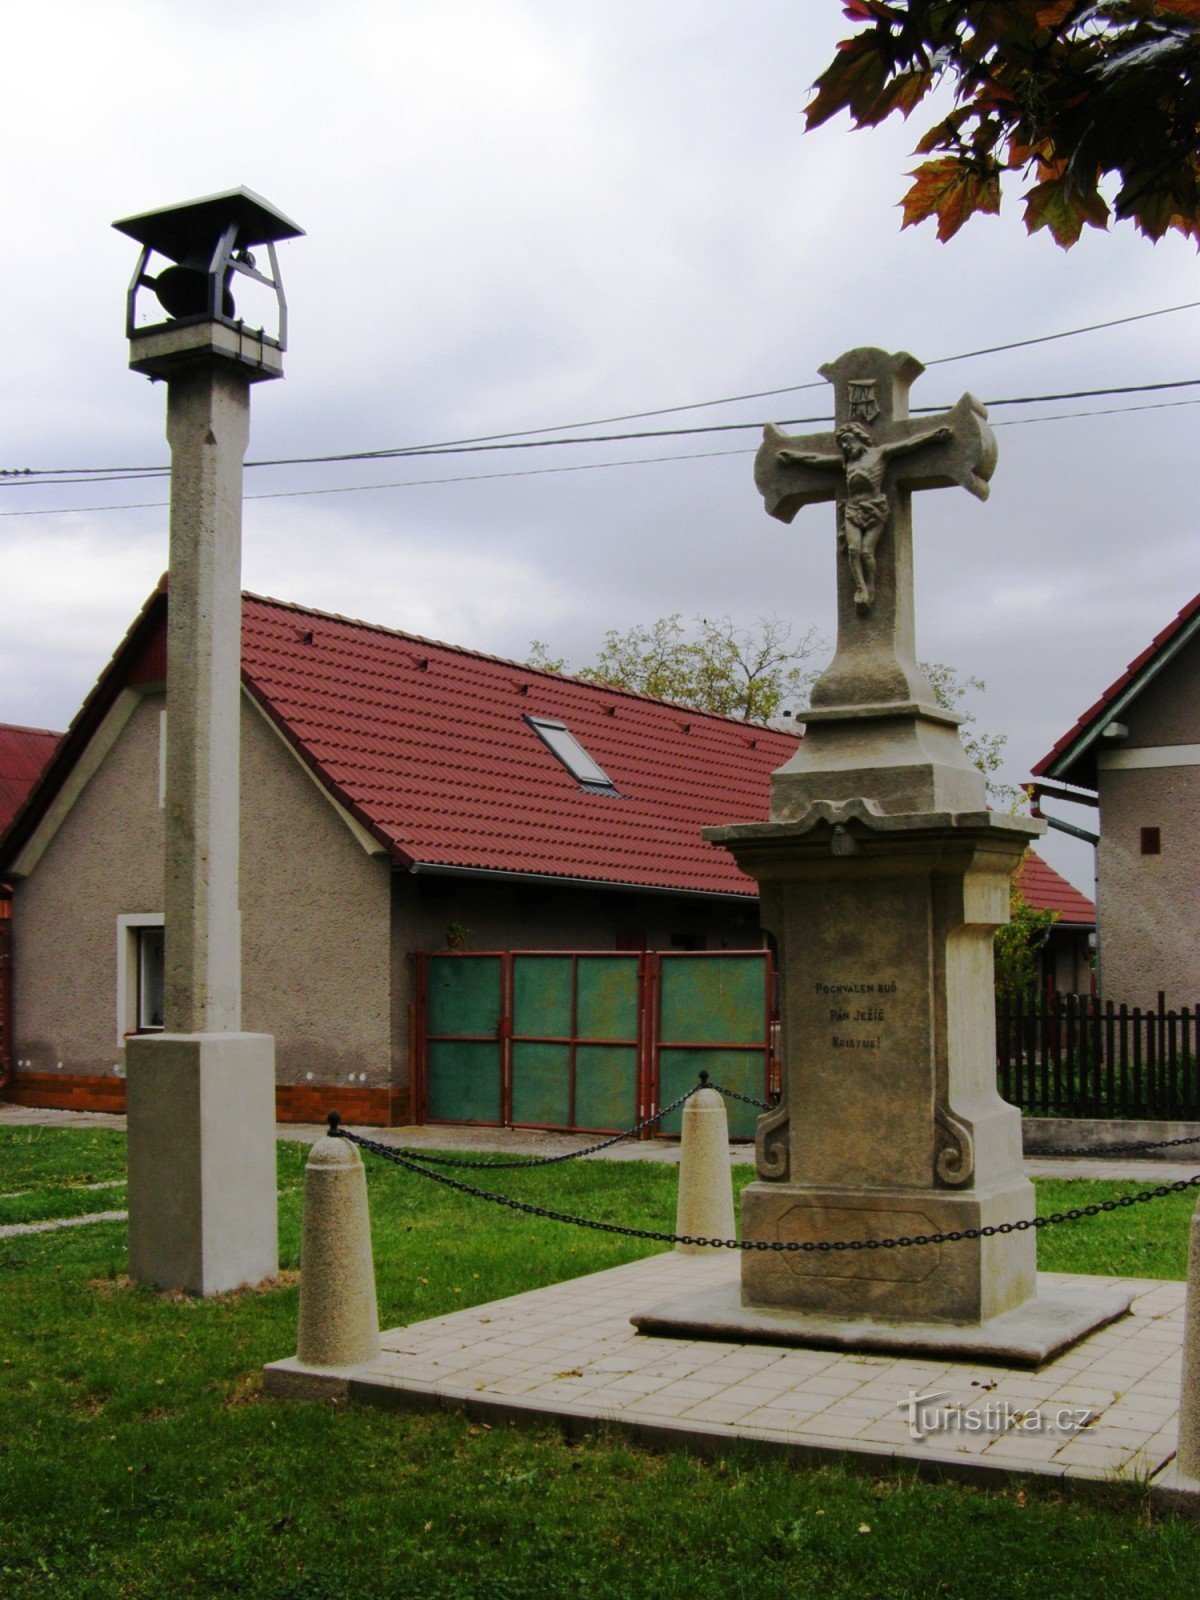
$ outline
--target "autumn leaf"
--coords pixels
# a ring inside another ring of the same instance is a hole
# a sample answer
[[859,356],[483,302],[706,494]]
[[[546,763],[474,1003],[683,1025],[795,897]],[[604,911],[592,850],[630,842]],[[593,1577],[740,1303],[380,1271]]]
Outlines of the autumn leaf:
[[1025,225],[1030,234],[1048,226],[1056,242],[1063,248],[1069,248],[1078,240],[1084,223],[1102,229],[1108,225],[1108,207],[1098,193],[1087,194],[1073,187],[1065,177],[1052,177],[1036,185],[1025,198]]
[[915,70],[897,76],[883,89],[867,112],[858,119],[859,125],[875,125],[898,109],[906,119],[932,86],[934,81],[934,73],[930,71]]
[[805,111],[807,129],[815,128],[842,109],[848,109],[857,120],[861,111],[870,107],[884,89],[886,70],[870,35],[861,35],[850,41],[838,51],[830,65],[814,84],[816,95]]
[[834,59],[817,82],[806,117],[813,128],[844,108],[858,127],[875,126],[897,111],[907,118],[936,82],[953,88],[955,102],[916,142],[920,165],[903,203],[905,225],[936,215],[939,238],[948,239],[974,213],[998,210],[1000,171],[1019,173],[1029,231],[1047,228],[1064,249],[1088,226],[1106,227],[1111,215],[1096,186],[1099,179],[1112,180],[1118,193],[1112,214],[1155,239],[1170,231],[1200,236],[1200,185],[1194,180],[1200,118],[1200,0],[845,0],[845,12],[858,31],[839,43]]
[[995,214],[1000,208],[999,174],[980,172],[954,157],[945,157],[924,164],[909,175],[917,180],[903,198],[904,217],[901,227],[907,227],[936,214],[938,221],[937,238],[944,242],[953,236],[970,216],[978,212]]

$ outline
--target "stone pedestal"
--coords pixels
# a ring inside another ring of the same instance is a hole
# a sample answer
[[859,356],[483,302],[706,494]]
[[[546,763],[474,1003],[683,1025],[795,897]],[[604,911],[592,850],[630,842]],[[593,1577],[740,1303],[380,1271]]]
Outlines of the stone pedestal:
[[[776,936],[780,957],[785,1100],[758,1123],[758,1180],[742,1192],[742,1238],[770,1242],[879,1240],[1010,1225],[1034,1216],[1034,1188],[1023,1173],[1020,1113],[997,1095],[991,939],[1007,916],[1011,874],[1037,825],[986,811],[886,814],[877,804],[813,802],[801,821],[709,830],[760,884],[763,922]],[[1126,1309],[1129,1295],[1038,1299],[1034,1230],[932,1245],[847,1252],[747,1251],[742,1256],[740,1307],[729,1299],[656,1307],[637,1323],[647,1331],[853,1347],[937,1351],[1035,1365]]]
[[127,1045],[128,1164],[130,1272],[135,1281],[207,1296],[276,1276],[277,1256],[274,1045],[271,1036],[245,1033],[165,1034],[132,1038]]
[[[764,921],[780,942],[787,1108],[763,1134],[759,1182],[743,1193],[743,1235],[757,1239],[867,1239],[953,1231],[1017,1221],[1033,1215],[1033,1188],[1023,1174],[1019,1111],[1001,1101],[996,1089],[991,943],[994,928],[1007,919],[1010,878],[1032,826],[986,812],[885,814],[859,801],[810,805],[804,822],[719,829],[718,837],[761,885]],[[750,1253],[744,1259],[743,1290],[747,1302],[843,1315],[973,1322],[1010,1310],[1035,1292],[1035,1237],[1025,1232],[950,1245],[839,1254]]]

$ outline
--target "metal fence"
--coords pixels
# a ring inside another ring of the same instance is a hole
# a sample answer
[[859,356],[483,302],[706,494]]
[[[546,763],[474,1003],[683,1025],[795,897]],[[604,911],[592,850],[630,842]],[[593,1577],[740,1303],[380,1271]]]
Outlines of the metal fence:
[[1200,1120],[1200,1005],[1168,1010],[1162,992],[1155,1007],[1133,1007],[1087,995],[1023,995],[997,996],[997,1056],[999,1091],[1004,1098],[1030,1116]]

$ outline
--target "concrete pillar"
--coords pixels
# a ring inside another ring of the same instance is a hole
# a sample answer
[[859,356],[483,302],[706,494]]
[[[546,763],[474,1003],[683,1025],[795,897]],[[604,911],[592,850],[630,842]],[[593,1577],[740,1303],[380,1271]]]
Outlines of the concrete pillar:
[[169,572],[164,905],[165,942],[164,1033],[130,1039],[126,1053],[129,1141],[130,1270],[135,1281],[207,1295],[273,1277],[278,1271],[273,1038],[241,1031],[239,848],[242,468],[249,430],[249,375],[231,360],[206,355],[168,369],[167,431],[172,457]]
[[[677,1207],[675,1233],[701,1237],[727,1239],[736,1237],[727,1115],[723,1097],[714,1089],[702,1088],[687,1100],[683,1112]],[[678,1244],[675,1250],[686,1254],[719,1255],[712,1247]]]
[[327,1136],[315,1142],[306,1165],[305,1178],[297,1361],[306,1366],[349,1366],[369,1361],[379,1354],[379,1328],[365,1174],[359,1151],[349,1140]]
[[1182,1356],[1178,1448],[1174,1471],[1181,1480],[1192,1480],[1196,1488],[1200,1490],[1200,1204],[1191,1221],[1190,1243]]
[[172,459],[169,580],[165,811],[165,1031],[184,1035],[241,1030],[239,879],[239,823],[242,473],[249,432],[249,377],[232,363],[211,360],[183,370],[168,381],[167,433]]

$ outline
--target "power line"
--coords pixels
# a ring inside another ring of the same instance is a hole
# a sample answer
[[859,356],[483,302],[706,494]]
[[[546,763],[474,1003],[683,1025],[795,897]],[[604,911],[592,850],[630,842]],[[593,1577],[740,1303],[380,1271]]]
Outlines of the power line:
[[[247,494],[245,500],[263,500],[320,496],[546,475],[554,475],[644,464],[654,464],[756,454],[755,449],[741,448],[623,459],[605,462],[579,463],[556,467],[521,469],[473,474],[461,474],[412,480]],[[1184,400],[1156,402],[1150,404],[1093,409],[1087,411],[1008,419],[997,422],[995,427],[1011,427],[1198,405],[1200,397]],[[0,512],[0,518],[54,516],[140,509],[162,509],[168,507],[169,500],[152,502],[127,503]]]
[[[762,430],[764,422],[753,421],[571,437],[512,440],[505,443],[486,443],[407,450],[399,453],[399,459],[426,458],[614,442],[627,443],[642,440],[693,437],[697,435]],[[1056,403],[1069,400],[1158,392],[1171,389],[1200,386],[1200,378],[1189,379],[993,399],[985,402],[989,409],[1011,406]],[[48,477],[38,482],[39,488],[130,481],[130,474],[105,477]],[[264,462],[257,465],[310,464],[333,461],[397,459],[382,452],[361,456],[330,458],[297,458],[293,461]],[[832,418],[827,414],[781,420],[777,426],[792,427],[831,422]],[[934,414],[946,409],[943,404],[912,408],[915,416]],[[166,477],[170,469],[162,468],[151,474],[139,472],[132,481],[144,481],[149,476]],[[26,479],[9,479],[7,486],[16,486]]]
[[[533,440],[545,435],[650,418],[822,388],[823,378],[800,384],[566,424],[437,442],[433,444],[246,462],[247,468],[289,465],[322,464],[461,451],[473,446],[495,446],[506,440]],[[932,359],[924,365],[930,367],[1066,339],[1200,307],[1199,300],[1047,334]],[[64,486],[73,481],[121,481],[142,476],[149,478],[166,476],[168,467],[75,467],[66,469],[0,469],[0,484],[50,478],[57,480],[54,486]],[[792,426],[826,418],[796,419],[783,425]],[[648,433],[609,437],[655,437]]]
[[[463,474],[386,483],[349,485],[321,488],[254,493],[244,496],[246,500],[265,500],[364,492],[432,485],[559,474],[626,466],[690,460],[736,455],[750,455],[756,453],[751,449],[729,449],[600,462],[580,463],[556,467],[521,469],[473,474]],[[133,509],[166,508],[170,501],[162,500],[157,502],[124,503],[83,507],[66,507],[16,511],[0,511],[0,517],[34,517]]]

